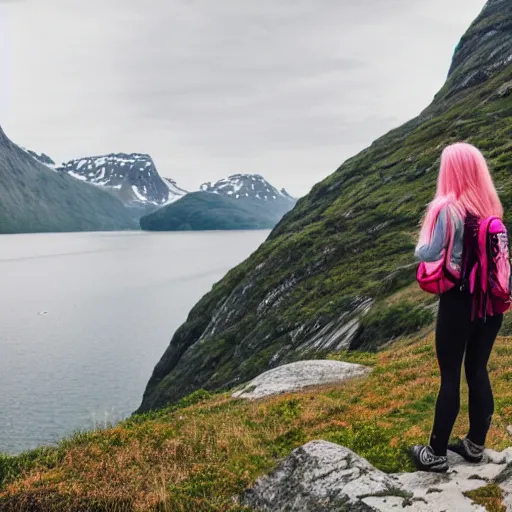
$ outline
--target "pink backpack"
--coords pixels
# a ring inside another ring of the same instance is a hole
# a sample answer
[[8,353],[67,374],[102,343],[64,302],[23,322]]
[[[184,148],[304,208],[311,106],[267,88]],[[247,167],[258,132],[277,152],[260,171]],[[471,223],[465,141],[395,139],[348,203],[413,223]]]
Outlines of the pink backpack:
[[[442,250],[440,260],[432,262],[420,262],[417,272],[417,281],[421,289],[429,293],[440,295],[452,289],[460,281],[461,275],[460,268],[455,268],[451,263],[452,243],[446,248]],[[449,239],[453,240],[451,233],[452,227],[450,222],[448,222],[447,229],[447,235]]]
[[469,281],[469,290],[474,297],[473,317],[483,318],[497,314],[503,314],[511,308],[511,270],[509,250],[509,243],[507,230],[501,219],[497,217],[489,217],[480,221],[477,236],[477,246],[478,258],[471,268],[466,270]]
[[[463,267],[463,271],[451,265],[451,246],[443,250],[440,260],[433,262],[421,262],[418,267],[417,278],[419,285],[424,291],[440,295],[452,289],[457,285],[463,286],[463,274],[470,292],[473,296],[473,318],[483,318],[497,314],[502,314],[511,308],[511,270],[507,230],[501,219],[497,217],[490,217],[478,221],[474,231],[474,236],[469,245],[464,248],[466,255]],[[470,263],[467,257],[467,249],[474,250],[476,256]]]

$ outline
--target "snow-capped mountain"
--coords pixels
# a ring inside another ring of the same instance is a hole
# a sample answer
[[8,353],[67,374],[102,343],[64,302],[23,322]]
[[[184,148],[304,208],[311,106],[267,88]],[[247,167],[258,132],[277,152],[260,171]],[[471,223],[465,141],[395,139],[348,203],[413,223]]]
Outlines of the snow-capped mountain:
[[283,189],[279,191],[260,175],[242,174],[236,174],[220,180],[213,184],[209,182],[201,185],[199,192],[192,192],[179,201],[161,208],[141,217],[140,224],[142,229],[150,231],[180,231],[270,229],[274,228],[289,211],[294,207],[296,200]]
[[284,202],[293,204],[297,201],[287,193],[285,189],[279,190],[274,187],[260,175],[252,174],[236,174],[220,180],[213,184],[208,182],[200,186],[200,191],[225,195],[237,199],[253,199],[271,202]]
[[120,200],[103,190],[79,182],[65,175],[59,175],[55,172],[53,161],[48,157],[23,148],[9,139],[0,126],[0,176],[1,206],[0,233],[30,233],[96,231],[138,229],[138,219]]
[[188,192],[177,186],[176,182],[168,178],[161,178],[150,155],[137,153],[131,154],[118,153],[101,156],[89,157],[73,160],[63,164],[58,168],[58,172],[64,172],[79,180],[109,189],[125,202],[134,204],[151,205],[159,206],[171,203],[183,197]]

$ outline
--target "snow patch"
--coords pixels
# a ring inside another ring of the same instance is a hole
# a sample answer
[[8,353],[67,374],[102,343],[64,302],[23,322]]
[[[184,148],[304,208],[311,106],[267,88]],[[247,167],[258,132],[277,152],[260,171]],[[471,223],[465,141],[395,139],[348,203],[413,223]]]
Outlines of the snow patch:
[[136,197],[141,201],[146,202],[147,200],[147,198],[140,193],[138,189],[135,185],[132,185],[132,189]]
[[84,176],[80,174],[78,174],[70,170],[69,172],[68,170],[68,174],[74,178],[81,181],[87,181],[87,178]]

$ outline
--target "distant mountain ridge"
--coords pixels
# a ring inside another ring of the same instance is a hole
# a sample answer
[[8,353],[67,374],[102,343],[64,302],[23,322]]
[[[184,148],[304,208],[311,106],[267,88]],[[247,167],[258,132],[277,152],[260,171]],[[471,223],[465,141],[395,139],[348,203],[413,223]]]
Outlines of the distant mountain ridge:
[[[219,195],[233,200],[236,202],[245,203],[246,207],[260,213],[256,213],[262,221],[265,217],[265,227],[273,227],[287,213],[295,206],[297,200],[290,195],[284,188],[279,190],[268,182],[264,177],[258,174],[235,174],[219,180],[213,184],[210,182],[204,183],[200,188],[201,191]],[[268,212],[262,216],[261,212]]]
[[285,189],[279,190],[274,187],[260,175],[256,174],[235,174],[220,180],[213,184],[210,182],[204,183],[200,188],[201,191],[225,195],[237,199],[247,197],[255,199],[270,201],[280,201],[284,199],[287,203],[297,201],[289,195]]
[[[269,208],[267,202],[246,197],[242,200],[220,194],[208,192],[194,192],[171,204],[157,210],[141,218],[140,225],[143,230],[154,231],[192,231],[270,229],[274,227],[283,216],[282,210],[278,210],[274,208]],[[289,210],[294,205],[290,203]]]
[[296,201],[285,191],[279,191],[268,182],[261,175],[237,174],[218,181],[214,184],[206,183],[201,186],[201,191],[189,194],[178,201],[141,218],[141,228],[145,230],[166,231],[256,229],[271,229],[280,221],[282,217],[292,209]]
[[119,200],[107,192],[83,183],[78,182],[65,174],[59,174],[50,168],[50,158],[22,148],[11,141],[0,127],[0,233],[68,232],[73,231],[97,231],[137,229],[136,219]]
[[188,193],[179,187],[176,182],[168,178],[161,178],[152,159],[149,155],[141,153],[114,153],[109,155],[87,157],[71,160],[58,167],[58,172],[65,173],[80,181],[85,181],[94,185],[104,187],[113,193],[126,203],[160,206],[174,202]]
[[[297,201],[284,189],[279,190],[258,174],[235,174],[214,183],[208,182],[201,185],[199,192],[190,193],[180,187],[174,179],[160,176],[150,155],[142,153],[112,153],[107,155],[78,158],[59,165],[46,154],[23,148],[22,149],[34,161],[59,174],[68,176],[77,181],[101,188],[120,199],[130,212],[131,218],[138,218],[142,229],[162,231],[192,230],[259,229],[271,229],[292,209]],[[178,201],[176,207],[168,208]]]

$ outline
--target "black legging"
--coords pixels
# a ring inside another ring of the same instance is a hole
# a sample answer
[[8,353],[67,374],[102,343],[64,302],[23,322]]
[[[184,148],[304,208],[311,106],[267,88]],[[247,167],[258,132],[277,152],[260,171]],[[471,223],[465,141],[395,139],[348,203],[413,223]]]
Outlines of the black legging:
[[466,378],[469,389],[469,413],[470,427],[468,438],[478,445],[484,446],[494,410],[494,402],[492,390],[487,370],[487,365],[494,343],[502,324],[503,314],[480,320],[471,321],[471,309],[472,297],[468,294],[455,289],[442,295],[440,300],[436,331],[436,349],[441,375],[441,385],[436,405],[435,418],[430,443],[436,455],[446,455],[449,439],[460,408],[460,384],[462,363],[464,359]]

